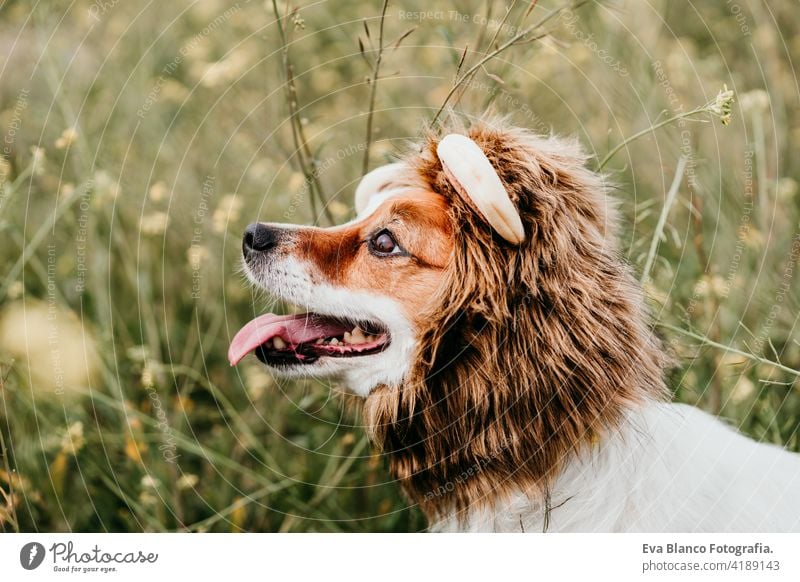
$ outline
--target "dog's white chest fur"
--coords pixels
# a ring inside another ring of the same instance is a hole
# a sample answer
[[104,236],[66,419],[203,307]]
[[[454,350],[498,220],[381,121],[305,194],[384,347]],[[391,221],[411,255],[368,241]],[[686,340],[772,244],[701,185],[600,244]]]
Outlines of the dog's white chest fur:
[[466,524],[459,525],[455,519],[445,520],[432,527],[438,531],[468,530],[472,531],[551,532],[715,532],[800,531],[800,456],[771,445],[758,443],[745,437],[715,418],[693,407],[679,404],[651,403],[632,413],[620,433],[568,464],[551,490],[549,519],[545,528],[545,513],[542,500],[519,493],[493,510],[477,510],[470,513]]

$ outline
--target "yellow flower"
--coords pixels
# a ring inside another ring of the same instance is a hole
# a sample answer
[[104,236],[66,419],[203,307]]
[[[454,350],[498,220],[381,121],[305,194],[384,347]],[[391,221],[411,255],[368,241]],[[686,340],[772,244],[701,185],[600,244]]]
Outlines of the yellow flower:
[[131,360],[135,362],[144,362],[147,358],[147,350],[146,346],[141,345],[137,345],[131,347],[126,351],[127,357]]
[[783,177],[778,180],[777,187],[777,198],[782,201],[791,201],[797,193],[798,189],[798,184],[792,177]]
[[244,382],[247,388],[248,395],[251,400],[258,400],[273,383],[272,377],[268,374],[265,374],[261,366],[254,364],[247,364],[244,369],[243,374],[244,378]]
[[734,403],[739,404],[745,401],[754,393],[755,389],[754,383],[745,376],[741,376],[731,391],[730,398]]
[[146,475],[141,478],[141,486],[146,489],[150,488],[153,489],[157,489],[160,485],[160,481],[154,477],[150,475]]
[[156,211],[142,217],[140,223],[140,232],[145,235],[159,235],[165,232],[168,222],[168,215],[165,213],[160,211]]
[[703,297],[707,296],[710,288],[708,277],[704,276],[699,280],[697,281],[694,287],[693,292],[695,296],[699,297]]
[[94,187],[96,194],[95,200],[97,205],[101,206],[112,200],[116,199],[119,194],[120,190],[119,184],[114,180],[110,176],[105,170],[98,170],[94,175],[93,179]]
[[725,296],[728,291],[727,285],[725,279],[717,275],[713,275],[710,279],[709,283],[712,290],[716,296]]
[[154,377],[152,369],[148,363],[142,371],[141,378],[140,380],[143,387],[148,388],[152,388],[154,385]]
[[288,181],[288,190],[293,193],[298,192],[303,188],[306,181],[305,177],[302,173],[298,172],[293,172],[290,177]]
[[213,228],[215,232],[220,233],[225,232],[227,225],[231,222],[237,221],[240,217],[240,212],[242,205],[241,199],[234,194],[226,194],[220,201],[212,216]]
[[377,453],[374,453],[369,457],[368,464],[369,469],[374,470],[381,466],[382,460],[381,454]]
[[751,227],[747,229],[747,230],[743,238],[745,242],[749,247],[753,248],[758,249],[762,247],[764,242],[764,238],[760,231],[757,228]]
[[85,439],[83,429],[83,424],[80,420],[69,426],[61,441],[61,451],[66,454],[72,455],[74,456],[78,451],[82,449],[85,444]]
[[69,198],[75,191],[75,187],[73,183],[69,182],[64,182],[61,186],[60,190],[61,196],[65,198]]
[[29,300],[13,302],[7,305],[0,315],[0,349],[18,361],[17,366],[22,376],[30,379],[31,387],[36,395],[50,398],[54,394],[61,397],[78,396],[84,387],[89,386],[98,364],[96,344],[91,332],[73,312],[58,305]]
[[146,446],[138,444],[135,440],[128,435],[126,438],[126,444],[124,448],[124,451],[127,457],[134,461],[138,463],[142,462],[141,452]]
[[301,29],[305,29],[305,21],[296,11],[292,17],[292,22],[294,26],[295,30]]
[[328,205],[329,209],[334,217],[341,219],[346,217],[350,211],[350,207],[342,202],[338,200],[332,200]]
[[271,176],[275,171],[273,165],[270,160],[266,159],[255,160],[247,169],[247,173],[249,178],[256,182],[265,180]]
[[247,516],[246,505],[246,500],[241,497],[237,497],[234,503],[234,507],[230,514],[231,528],[231,532],[239,531],[243,526]]
[[728,89],[726,85],[723,85],[723,88],[717,95],[714,102],[710,104],[708,109],[710,113],[718,116],[723,125],[728,125],[731,121],[732,105],[734,101],[734,92]]
[[41,147],[37,146],[33,146],[29,149],[32,155],[32,163],[35,175],[40,175],[44,174],[45,169],[46,155],[45,149]]
[[55,144],[56,149],[64,149],[73,143],[76,139],[78,134],[76,128],[67,128],[61,133],[60,137],[56,139]]
[[207,64],[203,70],[199,82],[203,86],[211,88],[235,81],[244,73],[256,55],[255,47],[248,45],[244,45],[234,50],[225,58],[219,61]]
[[193,400],[189,396],[185,395],[175,395],[172,399],[172,405],[173,409],[189,414],[193,411],[195,405]]
[[192,489],[198,484],[199,480],[198,476],[193,474],[184,474],[176,481],[177,488],[180,490]]
[[185,85],[174,79],[168,79],[164,84],[161,91],[161,94],[165,99],[174,103],[181,103],[186,99],[189,94],[189,90]]
[[148,192],[150,200],[154,202],[159,202],[165,199],[168,193],[168,189],[166,185],[163,181],[157,181],[151,185]]
[[68,456],[63,452],[59,452],[49,467],[49,475],[56,493],[60,496],[62,494],[68,465]]
[[7,293],[9,299],[16,299],[21,296],[24,292],[24,287],[21,281],[14,281],[9,287]]

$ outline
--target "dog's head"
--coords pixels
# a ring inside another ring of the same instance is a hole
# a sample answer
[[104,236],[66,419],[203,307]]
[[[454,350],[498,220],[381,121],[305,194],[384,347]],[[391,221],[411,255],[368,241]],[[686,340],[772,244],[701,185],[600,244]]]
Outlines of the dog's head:
[[[640,291],[612,241],[616,215],[602,177],[584,167],[585,158],[576,143],[487,122],[440,139],[430,135],[420,152],[365,176],[356,193],[357,218],[343,226],[325,229],[260,223],[247,228],[243,246],[247,274],[251,281],[280,298],[308,310],[309,314],[258,317],[235,337],[229,355],[233,364],[252,351],[275,372],[288,375],[339,376],[354,393],[366,397],[367,425],[373,439],[392,455],[392,469],[424,508],[430,494],[462,472],[479,465],[481,474],[445,496],[460,508],[485,494],[492,475],[537,483],[549,474],[568,450],[618,421],[626,405],[661,392],[664,356],[647,323]],[[434,511],[443,504],[428,500]]]
[[404,184],[388,182],[376,184],[375,191],[390,189],[395,194],[379,204],[375,203],[357,219],[339,227],[324,229],[260,223],[248,226],[243,243],[245,270],[251,281],[283,300],[301,307],[309,313],[285,316],[264,315],[250,322],[234,339],[229,356],[234,363],[251,351],[278,374],[341,377],[345,385],[358,395],[365,396],[377,385],[399,385],[407,375],[419,336],[426,327],[423,314],[431,308],[431,298],[437,294],[452,255],[452,227],[444,198],[436,195],[419,180],[413,181],[411,171]]

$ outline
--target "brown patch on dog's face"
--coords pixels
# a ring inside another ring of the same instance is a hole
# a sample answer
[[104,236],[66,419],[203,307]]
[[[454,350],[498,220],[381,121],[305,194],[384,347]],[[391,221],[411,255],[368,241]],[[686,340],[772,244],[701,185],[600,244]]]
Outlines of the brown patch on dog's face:
[[402,305],[412,322],[423,312],[427,302],[437,291],[452,251],[452,228],[444,198],[430,191],[414,190],[395,198],[388,199],[371,214],[362,220],[339,227],[324,229],[312,228],[300,230],[297,234],[296,254],[311,262],[313,277],[321,279],[315,282],[356,291],[365,291],[392,298]]

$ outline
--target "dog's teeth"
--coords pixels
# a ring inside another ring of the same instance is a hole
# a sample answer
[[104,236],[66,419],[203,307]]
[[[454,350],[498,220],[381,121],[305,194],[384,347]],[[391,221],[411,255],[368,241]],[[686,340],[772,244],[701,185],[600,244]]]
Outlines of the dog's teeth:
[[373,343],[376,339],[376,337],[372,335],[367,335],[366,338],[365,343]]
[[287,346],[285,342],[281,337],[277,336],[276,336],[273,340],[274,347],[279,350],[283,349]]
[[350,332],[345,332],[343,336],[343,339],[344,343],[356,343],[352,341],[352,338]]
[[314,343],[316,344],[314,345],[319,345],[324,343],[325,339],[326,338],[318,338]]
[[363,331],[359,327],[355,327],[352,332],[351,336],[352,340],[352,343],[357,344],[361,344],[367,341]]
[[330,345],[335,345],[333,346],[339,345],[340,342],[339,341],[337,338],[332,338],[330,341]]

